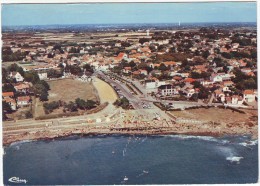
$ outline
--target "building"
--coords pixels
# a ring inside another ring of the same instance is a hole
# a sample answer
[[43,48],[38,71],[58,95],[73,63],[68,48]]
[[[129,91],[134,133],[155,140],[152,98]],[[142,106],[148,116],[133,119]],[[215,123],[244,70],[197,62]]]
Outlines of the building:
[[255,100],[255,94],[253,90],[245,90],[243,93],[243,99],[247,102],[254,102]]
[[17,105],[15,99],[10,97],[4,97],[2,100],[9,104],[11,108],[13,111],[17,110]]
[[173,86],[168,84],[169,85],[162,85],[158,87],[158,94],[162,96],[170,96],[174,95],[175,91]]
[[17,92],[19,92],[28,93],[30,88],[30,86],[28,82],[27,83],[23,83],[15,85],[14,87]]
[[9,76],[11,78],[16,80],[16,82],[22,82],[24,79],[22,75],[18,72],[11,72]]
[[31,100],[32,99],[28,96],[21,96],[17,98],[17,106],[21,107],[26,106],[28,106],[30,104]]
[[14,92],[3,92],[2,95],[3,98],[9,97],[11,97],[9,98],[14,97]]

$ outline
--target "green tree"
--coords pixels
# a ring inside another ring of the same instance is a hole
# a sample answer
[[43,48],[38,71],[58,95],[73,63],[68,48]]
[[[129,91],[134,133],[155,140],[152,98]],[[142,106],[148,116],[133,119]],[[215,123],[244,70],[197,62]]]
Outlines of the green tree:
[[23,68],[14,63],[12,64],[8,67],[8,71],[11,72],[19,72],[24,78],[24,72]]
[[2,92],[16,92],[15,88],[14,87],[11,83],[7,83],[3,85],[2,88]]
[[86,109],[86,101],[82,99],[78,98],[75,100],[75,102],[78,108],[79,107],[81,109]]
[[7,113],[11,113],[12,111],[11,107],[6,101],[2,101],[2,109]]
[[70,101],[66,106],[65,104],[65,109],[66,107],[69,111],[73,112],[76,112],[77,110],[77,106],[74,102]]
[[34,84],[33,87],[33,91],[36,96],[40,96],[43,92],[47,92],[47,90],[43,84],[37,83],[38,84]]
[[159,70],[164,71],[168,70],[168,69],[165,64],[161,63],[159,67]]
[[8,71],[4,68],[2,68],[2,83],[7,83],[10,81],[7,79],[8,75]]
[[32,71],[28,72],[25,72],[24,76],[24,80],[28,82],[32,82],[30,83],[35,84],[38,82],[39,82],[40,79],[36,71]]
[[45,91],[41,93],[39,97],[40,101],[48,101],[48,93],[49,92]]
[[86,108],[90,109],[94,107],[96,103],[95,101],[91,100],[87,100],[86,103]]
[[46,90],[50,90],[50,86],[49,85],[46,81],[42,80],[41,79],[38,83],[38,84],[42,84],[45,88]]
[[89,72],[93,73],[94,71],[92,67],[88,64],[86,64],[83,66],[83,70],[84,69]]

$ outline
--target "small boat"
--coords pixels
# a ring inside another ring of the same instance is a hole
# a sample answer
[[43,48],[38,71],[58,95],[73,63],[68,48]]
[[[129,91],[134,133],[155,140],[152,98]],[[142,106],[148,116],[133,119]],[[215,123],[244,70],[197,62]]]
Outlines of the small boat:
[[116,151],[112,151],[112,154],[116,153],[114,152]]
[[148,174],[150,172],[143,170],[143,173]]
[[125,175],[124,180],[125,181],[129,180],[128,179]]

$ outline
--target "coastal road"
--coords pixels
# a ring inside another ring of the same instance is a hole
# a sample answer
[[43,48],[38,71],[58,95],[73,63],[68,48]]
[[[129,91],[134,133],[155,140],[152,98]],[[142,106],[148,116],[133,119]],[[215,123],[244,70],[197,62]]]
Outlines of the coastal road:
[[130,101],[134,108],[135,109],[142,109],[142,106],[140,105],[141,101],[139,98],[131,94],[127,87],[126,86],[126,85],[119,81],[110,79],[110,78],[101,72],[97,72],[98,76],[99,75],[107,82],[111,85],[113,85],[117,87],[117,88],[121,90],[122,94],[123,95]]

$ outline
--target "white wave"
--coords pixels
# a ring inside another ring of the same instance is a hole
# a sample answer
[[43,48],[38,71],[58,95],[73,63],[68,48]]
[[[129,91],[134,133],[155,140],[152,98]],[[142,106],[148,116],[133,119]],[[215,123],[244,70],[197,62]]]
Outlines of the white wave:
[[253,141],[248,141],[239,143],[239,145],[245,146],[245,147],[257,145],[258,144],[258,140],[251,140]]
[[30,142],[35,141],[37,140],[21,140],[23,141],[14,142],[10,144],[10,147],[21,144]]
[[233,156],[229,156],[231,157],[228,157],[225,159],[231,162],[235,162],[239,163],[242,158],[243,160],[243,157]]
[[196,136],[180,135],[164,135],[166,136],[175,138],[184,139],[198,139],[206,141],[219,142],[225,144],[230,142],[228,140],[220,139],[214,137],[208,136]]

